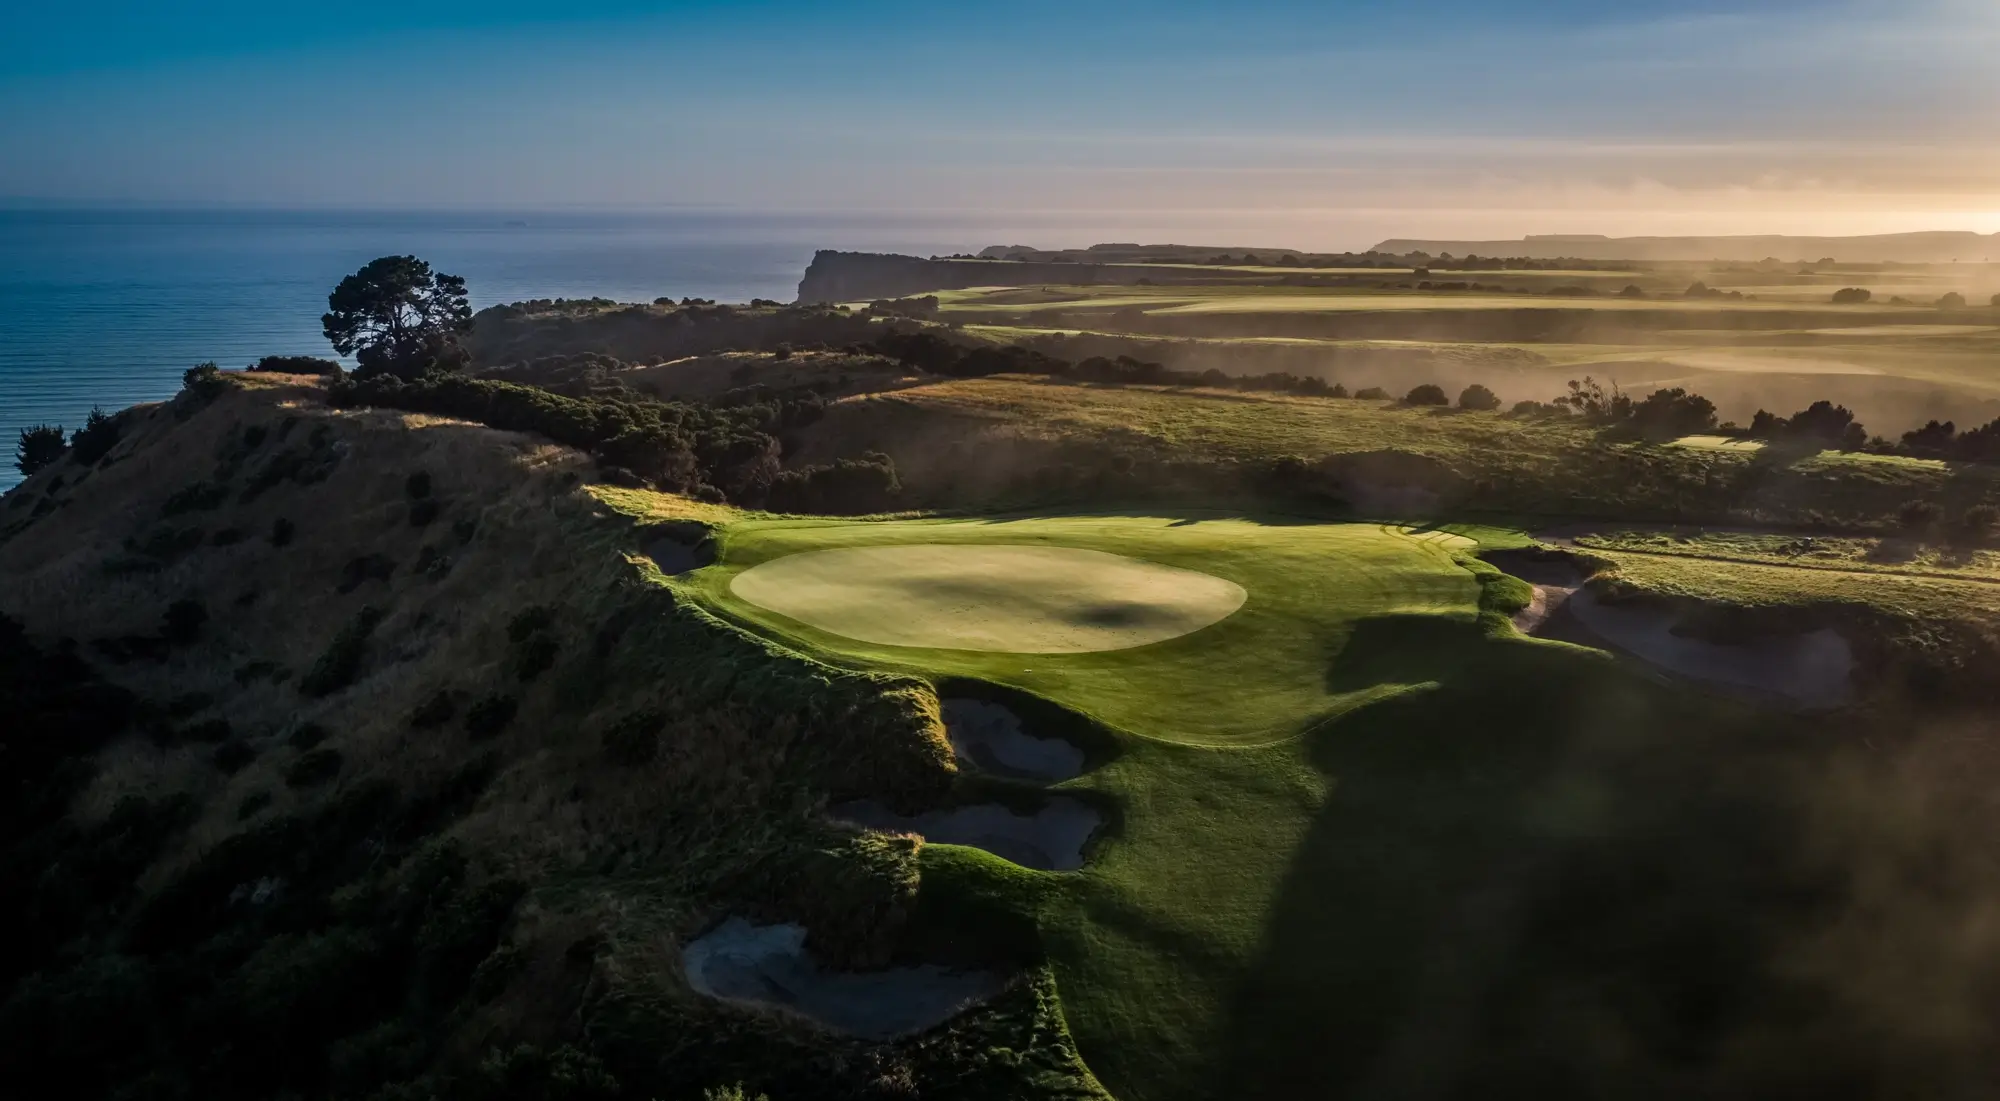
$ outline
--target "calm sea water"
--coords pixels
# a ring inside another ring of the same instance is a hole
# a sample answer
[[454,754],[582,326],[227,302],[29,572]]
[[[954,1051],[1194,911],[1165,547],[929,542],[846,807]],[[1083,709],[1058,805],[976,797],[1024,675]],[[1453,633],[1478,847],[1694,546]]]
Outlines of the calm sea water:
[[185,368],[207,360],[237,368],[267,354],[332,355],[318,324],[328,293],[341,277],[379,255],[416,254],[446,272],[467,277],[474,308],[532,298],[600,296],[633,302],[689,295],[733,302],[759,297],[789,302],[816,247],[864,248],[929,255],[988,244],[980,229],[910,221],[692,214],[457,214],[0,210],[0,491],[18,482],[12,451],[20,428],[42,422],[77,427],[94,404],[109,410],[171,396]]

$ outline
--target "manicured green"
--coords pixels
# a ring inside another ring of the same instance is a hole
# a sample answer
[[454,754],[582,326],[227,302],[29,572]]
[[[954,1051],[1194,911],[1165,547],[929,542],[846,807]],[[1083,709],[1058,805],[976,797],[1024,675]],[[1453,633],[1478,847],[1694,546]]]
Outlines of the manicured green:
[[[1032,691],[1077,709],[1116,729],[1149,738],[1201,744],[1254,745],[1285,740],[1382,690],[1381,685],[1329,685],[1326,666],[1345,646],[1357,620],[1392,615],[1424,615],[1471,623],[1479,592],[1471,574],[1453,560],[1450,540],[1419,538],[1389,527],[1186,516],[1074,516],[1000,520],[933,519],[875,522],[820,520],[745,520],[724,528],[722,561],[693,575],[692,583],[717,610],[768,633],[781,634],[826,661],[920,673],[975,677]],[[1068,547],[1106,552],[1223,578],[1247,589],[1248,599],[1237,612],[1209,626],[1166,642],[1107,652],[1032,655],[876,645],[818,630],[742,599],[729,588],[741,571],[787,555],[823,549],[952,543]]]

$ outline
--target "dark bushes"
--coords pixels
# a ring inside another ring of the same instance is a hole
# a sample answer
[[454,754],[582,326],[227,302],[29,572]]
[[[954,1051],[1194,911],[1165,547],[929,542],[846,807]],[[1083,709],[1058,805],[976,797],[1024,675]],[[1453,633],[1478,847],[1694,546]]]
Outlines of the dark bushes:
[[1475,383],[1465,388],[1458,397],[1457,406],[1462,409],[1480,411],[1490,411],[1498,408],[1501,400],[1486,386]]
[[453,694],[448,690],[439,690],[412,712],[409,722],[412,727],[419,729],[428,729],[442,726],[456,714],[456,701]]
[[768,491],[767,506],[776,511],[842,514],[861,514],[890,510],[901,488],[893,462],[889,457],[878,452],[865,452],[860,459],[841,459],[833,463],[780,472],[774,479]]
[[83,426],[71,436],[71,454],[76,461],[87,466],[96,464],[116,446],[123,433],[122,415],[107,415],[99,408],[93,407]]
[[1442,388],[1434,384],[1420,384],[1410,390],[1403,400],[1405,404],[1413,406],[1445,406],[1449,404],[1449,399]]
[[284,772],[285,783],[291,788],[305,788],[323,785],[337,776],[343,765],[342,754],[331,748],[321,747],[307,751],[289,765]]
[[465,726],[468,733],[474,740],[484,740],[500,733],[512,722],[518,709],[518,702],[511,696],[496,694],[484,698],[474,704],[467,712]]
[[545,633],[537,633],[521,641],[515,648],[512,663],[513,672],[517,680],[523,683],[531,681],[553,666],[559,653],[559,644],[553,636]]
[[163,617],[162,638],[171,645],[185,645],[196,640],[209,617],[204,604],[198,600],[186,598],[169,605]]
[[69,452],[62,426],[42,424],[22,429],[17,444],[15,463],[16,469],[24,476],[30,476],[63,458]]
[[1781,441],[1796,441],[1845,450],[1858,450],[1867,443],[1866,431],[1847,408],[1822,399],[1789,418],[1779,418],[1764,410],[1757,410],[1748,433],[1751,437]]
[[369,638],[384,617],[384,612],[372,606],[364,606],[336,636],[313,666],[299,682],[300,693],[310,698],[323,697],[346,687],[354,681],[360,672]]
[[207,362],[188,369],[183,375],[183,391],[198,401],[205,402],[218,396],[227,389],[229,383],[221,376],[218,366],[213,362]]
[[341,578],[335,590],[343,595],[370,581],[388,582],[393,575],[396,565],[392,560],[381,554],[377,553],[351,559],[343,566]]

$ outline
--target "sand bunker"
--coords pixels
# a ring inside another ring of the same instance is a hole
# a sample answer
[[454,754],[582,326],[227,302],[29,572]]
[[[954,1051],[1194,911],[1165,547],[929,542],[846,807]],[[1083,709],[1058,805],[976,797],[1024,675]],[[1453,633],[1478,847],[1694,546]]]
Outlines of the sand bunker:
[[1035,737],[1024,732],[1019,717],[1000,704],[975,699],[953,698],[940,701],[945,730],[956,757],[988,773],[1047,781],[1060,781],[1081,775],[1086,760],[1082,748],[1061,739]]
[[1102,824],[1102,816],[1096,809],[1076,799],[1055,796],[1033,815],[1018,814],[997,804],[984,804],[929,812],[914,816],[902,816],[873,801],[852,803],[833,808],[834,816],[872,829],[920,835],[929,842],[979,848],[1024,867],[1047,871],[1073,871],[1083,866],[1083,847]]
[[1594,634],[1637,657],[1684,676],[1786,698],[1797,705],[1810,708],[1836,707],[1847,703],[1852,696],[1851,674],[1855,663],[1850,644],[1831,627],[1798,634],[1766,636],[1744,644],[1721,644],[1672,633],[1681,613],[1671,608],[1645,604],[1606,604],[1586,587],[1573,593],[1565,604],[1567,611]]
[[1167,640],[1199,630],[1234,613],[1248,597],[1240,585],[1209,575],[1092,550],[1016,545],[922,544],[828,550],[794,554],[747,569],[732,580],[731,593],[751,604],[849,639],[884,645],[1017,653],[1078,653],[1125,649]]
[[732,917],[706,935],[686,945],[682,956],[689,985],[705,996],[786,1010],[838,1031],[873,1040],[884,1040],[923,1031],[998,993],[1007,984],[1004,976],[990,972],[953,970],[934,965],[894,968],[873,972],[840,972],[821,970],[804,950],[806,931],[796,924],[760,926]]

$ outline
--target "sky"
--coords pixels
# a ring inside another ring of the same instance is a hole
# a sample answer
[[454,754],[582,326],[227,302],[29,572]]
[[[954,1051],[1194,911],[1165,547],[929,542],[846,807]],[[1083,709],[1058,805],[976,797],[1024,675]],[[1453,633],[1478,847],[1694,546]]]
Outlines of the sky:
[[1004,216],[1071,227],[1084,237],[1148,235],[1350,248],[1387,236],[1515,237],[1523,233],[1858,233],[1926,229],[2000,230],[2000,5],[1984,0],[1686,2],[1431,0],[1427,4],[1011,2],[1004,5],[758,0],[725,4],[450,2],[11,2],[0,44],[0,202],[398,208],[654,208]]

